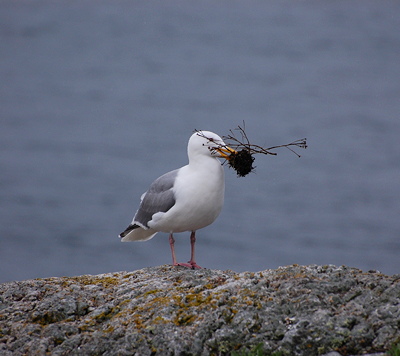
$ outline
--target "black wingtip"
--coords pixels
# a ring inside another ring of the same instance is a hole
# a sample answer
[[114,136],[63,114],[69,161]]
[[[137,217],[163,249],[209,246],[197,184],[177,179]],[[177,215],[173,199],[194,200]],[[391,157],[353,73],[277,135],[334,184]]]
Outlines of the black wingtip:
[[128,234],[133,230],[140,227],[141,226],[139,226],[135,224],[131,224],[118,236],[121,238],[125,237]]

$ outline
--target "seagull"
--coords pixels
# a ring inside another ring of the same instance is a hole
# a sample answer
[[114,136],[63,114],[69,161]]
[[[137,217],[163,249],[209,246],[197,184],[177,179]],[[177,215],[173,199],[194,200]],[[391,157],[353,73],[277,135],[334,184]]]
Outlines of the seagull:
[[[142,195],[140,205],[131,223],[119,236],[122,242],[131,241],[145,241],[154,237],[157,232],[169,233],[169,242],[172,255],[173,266],[182,266],[194,269],[201,268],[195,261],[195,253],[196,231],[213,223],[221,212],[224,200],[224,170],[218,158],[229,160],[231,154],[237,152],[225,144],[221,137],[211,131],[196,131],[189,139],[187,150],[189,163],[185,166],[162,175],[151,184],[147,192]],[[174,246],[175,240],[173,234],[190,231],[191,257],[189,263],[177,263]]]

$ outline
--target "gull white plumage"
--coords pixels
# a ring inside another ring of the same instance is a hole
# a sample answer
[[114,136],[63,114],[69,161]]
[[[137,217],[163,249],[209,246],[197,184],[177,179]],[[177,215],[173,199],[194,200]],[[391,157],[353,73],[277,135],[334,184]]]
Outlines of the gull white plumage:
[[[230,154],[236,151],[226,146],[218,134],[208,131],[197,131],[190,137],[187,148],[189,163],[183,167],[164,174],[153,182],[148,191],[142,195],[140,205],[131,223],[119,236],[123,242],[130,241],[143,241],[151,239],[158,232],[169,233],[169,240],[172,256],[173,265],[185,266],[192,268],[202,268],[195,262],[195,251],[196,231],[213,223],[220,213],[224,202],[224,170],[218,158],[229,159]],[[174,247],[174,234],[187,231],[191,231],[191,257],[189,263],[177,263]]]

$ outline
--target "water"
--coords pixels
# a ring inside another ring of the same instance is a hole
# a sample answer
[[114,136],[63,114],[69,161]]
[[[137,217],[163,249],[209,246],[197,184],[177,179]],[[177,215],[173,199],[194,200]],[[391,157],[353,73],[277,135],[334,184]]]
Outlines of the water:
[[[117,236],[130,222],[142,194],[154,178],[186,163],[186,143],[194,129],[212,130],[224,136],[244,120],[251,142],[267,146],[284,144],[306,136],[310,147],[298,158],[286,149],[277,150],[278,156],[256,156],[257,173],[238,179],[233,170],[226,168],[226,198],[223,212],[214,224],[198,232],[197,255],[199,264],[207,268],[256,271],[291,264],[343,264],[367,270],[376,269],[387,274],[400,273],[400,144],[400,80],[400,4],[396,2],[307,1],[245,2],[236,1],[202,2],[111,2],[92,0],[60,3],[48,1],[2,1],[0,7],[1,62],[0,101],[0,282],[40,277],[103,273],[171,263],[167,234],[159,234],[150,242],[121,244]],[[189,233],[176,235],[179,261],[189,260]]]

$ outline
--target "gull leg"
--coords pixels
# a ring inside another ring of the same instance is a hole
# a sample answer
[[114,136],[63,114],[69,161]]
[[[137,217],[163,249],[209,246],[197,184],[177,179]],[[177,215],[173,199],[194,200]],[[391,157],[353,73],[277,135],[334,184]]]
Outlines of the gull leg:
[[175,240],[172,233],[171,232],[169,236],[169,240],[170,248],[171,248],[172,258],[173,266],[179,265],[176,260],[176,258],[174,246]]
[[194,259],[194,252],[195,236],[195,232],[192,232],[191,237],[191,260],[187,263],[177,263],[175,251],[174,246],[175,240],[172,233],[170,233],[169,238],[169,242],[171,250],[173,267],[174,266],[179,266],[188,267],[192,269],[201,268],[201,267],[197,265]]
[[172,233],[171,232],[169,236],[169,240],[170,248],[171,248],[172,258],[173,266],[182,266],[192,268],[192,265],[190,264],[181,263],[177,263],[175,251],[174,246],[175,240]]
[[195,244],[196,240],[195,233],[197,232],[193,231],[192,230],[190,238],[191,246],[191,258],[189,262],[188,262],[190,265],[192,269],[200,269],[203,268],[199,266],[195,261]]

